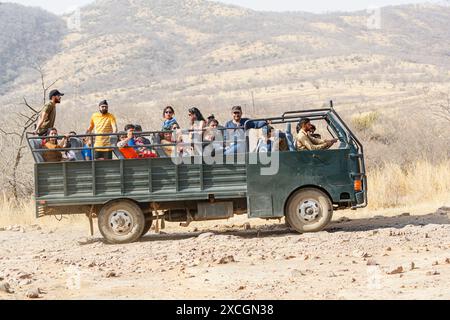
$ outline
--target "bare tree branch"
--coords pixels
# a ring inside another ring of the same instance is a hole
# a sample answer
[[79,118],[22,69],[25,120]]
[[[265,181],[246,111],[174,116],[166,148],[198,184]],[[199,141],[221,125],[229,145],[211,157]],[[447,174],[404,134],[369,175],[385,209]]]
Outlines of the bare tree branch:
[[0,128],[0,132],[7,136],[14,135],[20,137],[22,136],[18,133],[16,132],[7,132]]
[[22,103],[32,111],[35,113],[39,113],[40,112],[34,109],[34,108],[30,106],[25,97],[23,97],[24,103]]

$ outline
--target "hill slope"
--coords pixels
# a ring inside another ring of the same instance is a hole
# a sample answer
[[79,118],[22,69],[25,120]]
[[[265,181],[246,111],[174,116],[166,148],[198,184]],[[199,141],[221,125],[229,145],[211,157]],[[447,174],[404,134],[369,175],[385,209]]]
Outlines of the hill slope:
[[0,64],[2,68],[0,75],[0,92],[12,81],[23,71],[23,67],[42,63],[49,58],[54,56],[59,50],[59,46],[62,39],[66,34],[65,23],[61,18],[37,8],[32,8],[14,4],[6,3],[0,3]]
[[[160,106],[166,103],[173,103],[179,106],[194,104],[213,110],[236,103],[249,103],[250,91],[254,92],[258,105],[262,107],[271,105],[316,104],[335,97],[340,105],[355,106],[370,102],[374,105],[416,104],[421,100],[413,96],[430,87],[438,89],[447,87],[450,80],[450,31],[448,27],[450,7],[434,5],[388,7],[381,9],[381,28],[373,30],[367,28],[368,13],[364,12],[323,14],[259,12],[203,0],[100,0],[81,10],[81,32],[66,32],[60,52],[51,57],[46,66],[50,79],[61,78],[58,86],[63,87],[68,94],[66,101],[67,107],[90,106],[86,112],[77,108],[83,122],[97,100],[106,97],[117,105],[136,106]],[[36,77],[28,74],[14,81],[8,94],[3,99],[6,104],[17,101],[17,95],[29,94],[36,91]]]

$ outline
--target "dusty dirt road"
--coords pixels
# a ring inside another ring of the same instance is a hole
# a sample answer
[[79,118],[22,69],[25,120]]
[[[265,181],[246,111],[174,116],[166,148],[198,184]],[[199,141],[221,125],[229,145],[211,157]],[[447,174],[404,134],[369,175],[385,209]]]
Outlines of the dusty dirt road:
[[227,222],[200,223],[184,229],[172,224],[161,234],[149,233],[141,242],[129,245],[108,245],[103,242],[98,232],[94,238],[87,238],[87,226],[81,227],[50,229],[45,227],[31,226],[8,228],[13,230],[0,231],[0,299],[26,299],[33,296],[44,299],[277,299],[450,299],[450,223],[447,212],[441,211],[429,215],[413,216],[378,217],[350,220],[339,215],[325,232],[301,235],[289,231],[283,224],[254,221],[239,216]]

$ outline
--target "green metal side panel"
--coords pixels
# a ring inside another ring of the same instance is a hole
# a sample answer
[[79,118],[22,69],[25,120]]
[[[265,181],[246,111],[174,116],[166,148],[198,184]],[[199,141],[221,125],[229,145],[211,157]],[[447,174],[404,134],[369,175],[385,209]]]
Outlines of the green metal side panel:
[[[340,202],[340,194],[347,192],[351,197],[354,197],[353,185],[353,181],[350,174],[349,161],[349,150],[328,150],[324,151],[310,151],[273,153],[272,157],[279,156],[279,171],[274,175],[261,175],[261,169],[268,166],[262,166],[259,164],[249,164],[247,168],[247,190],[249,213],[249,217],[283,217],[285,204],[291,194],[300,187],[309,186],[317,186],[327,191],[331,197],[334,203]],[[350,201],[357,201],[353,198]]]
[[246,168],[245,164],[219,164],[215,165],[197,164],[176,164],[169,158],[121,160],[87,162],[43,163],[36,164],[36,201],[45,201],[47,206],[79,205],[86,204],[102,204],[115,199],[128,198],[141,202],[165,201],[206,200],[212,195],[218,199],[235,198],[245,198],[247,189]]

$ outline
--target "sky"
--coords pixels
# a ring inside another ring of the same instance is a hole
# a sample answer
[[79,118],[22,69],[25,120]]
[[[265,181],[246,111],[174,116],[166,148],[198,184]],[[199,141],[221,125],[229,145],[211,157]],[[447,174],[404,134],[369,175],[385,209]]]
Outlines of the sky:
[[[390,5],[431,2],[438,3],[445,3],[450,5],[450,0],[338,0],[331,0],[245,0],[218,0],[221,2],[237,5],[257,10],[276,11],[305,11],[317,13],[322,13],[332,11],[348,11],[363,10],[372,7],[378,7]],[[57,14],[73,11],[74,8],[91,3],[94,0],[7,0],[3,2],[13,2],[31,6],[38,6]]]

